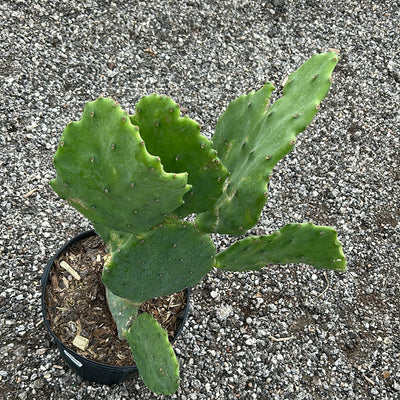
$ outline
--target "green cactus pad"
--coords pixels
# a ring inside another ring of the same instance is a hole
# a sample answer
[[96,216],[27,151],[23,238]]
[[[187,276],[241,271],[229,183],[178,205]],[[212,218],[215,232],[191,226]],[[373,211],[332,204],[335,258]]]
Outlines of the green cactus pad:
[[318,226],[309,223],[302,224],[291,224],[287,225],[275,233],[267,236],[261,236],[257,237],[251,236],[241,240],[217,255],[217,267],[225,270],[234,271],[243,271],[258,270],[269,264],[305,263],[313,266],[319,269],[328,269],[340,271],[346,271],[346,260],[342,250],[341,244],[337,239],[337,233],[332,227]]
[[320,102],[327,95],[330,85],[332,72],[338,61],[338,56],[334,53],[322,53],[314,56],[302,65],[297,71],[290,75],[283,91],[283,96],[267,109],[269,100],[273,86],[268,83],[260,90],[238,98],[230,103],[225,112],[218,121],[213,141],[219,156],[230,173],[227,179],[224,193],[217,201],[213,209],[198,216],[196,223],[202,230],[230,234],[241,234],[256,224],[267,198],[267,186],[272,169],[285,155],[291,151],[295,143],[296,136],[308,126],[319,108]]
[[113,294],[110,290],[106,288],[107,299],[108,303],[109,309],[117,326],[118,334],[119,338],[123,339],[124,332],[129,328],[130,324],[133,319],[137,314],[141,303],[134,303],[127,299],[121,298]]
[[134,321],[130,328],[124,335],[130,344],[132,353],[140,375],[147,387],[157,394],[162,394],[166,395],[174,393],[179,388],[179,365],[172,347],[168,340],[167,332],[161,328],[157,322],[150,314],[141,313]]
[[153,94],[142,98],[136,106],[136,113],[130,120],[139,127],[141,136],[145,142],[147,150],[152,154],[160,157],[165,171],[173,173],[188,172],[188,183],[193,187],[184,197],[185,204],[176,211],[177,215],[182,216],[202,212],[211,208],[222,193],[222,187],[228,172],[216,155],[216,151],[212,149],[210,141],[200,134],[200,125],[187,117],[181,118],[179,106],[170,98]]
[[103,273],[103,282],[113,293],[120,297],[129,299],[134,302],[140,302],[160,296],[171,294],[196,284],[211,270],[215,263],[215,247],[209,236],[199,233],[196,227],[192,224],[178,221],[171,221],[137,238],[133,238],[127,242],[119,249],[113,253],[109,260],[105,262]]
[[133,126],[128,115],[112,99],[100,98],[93,102],[87,103],[80,121],[70,123],[64,131],[54,158],[54,164],[57,171],[57,178],[51,182],[53,189],[84,215],[104,233],[111,229],[116,231],[133,233],[142,232],[163,221],[167,215],[183,204],[183,195],[191,189],[187,182],[187,174],[173,174],[164,172],[160,159],[149,154],[137,127]]

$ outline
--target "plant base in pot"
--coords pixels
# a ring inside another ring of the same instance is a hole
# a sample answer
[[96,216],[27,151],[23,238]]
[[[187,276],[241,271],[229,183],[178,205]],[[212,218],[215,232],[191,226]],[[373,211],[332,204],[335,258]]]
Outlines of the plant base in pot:
[[[55,341],[63,358],[72,369],[85,380],[108,385],[125,381],[138,376],[138,370],[133,360],[128,342],[119,339],[116,326],[108,309],[104,285],[101,282],[101,271],[105,250],[103,242],[94,231],[87,231],[77,236],[65,244],[48,262],[42,278],[42,310],[45,326]],[[142,305],[142,311],[152,314],[167,331],[170,342],[173,344],[181,333],[187,316],[190,291],[187,289],[176,294],[152,300]]]

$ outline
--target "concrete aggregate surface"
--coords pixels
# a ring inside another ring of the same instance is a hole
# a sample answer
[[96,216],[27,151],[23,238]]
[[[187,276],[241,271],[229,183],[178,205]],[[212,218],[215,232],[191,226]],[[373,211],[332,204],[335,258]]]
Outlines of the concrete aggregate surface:
[[[337,227],[348,261],[348,273],[321,272],[304,265],[269,266],[258,272],[228,274],[213,270],[194,290],[188,323],[175,348],[181,365],[181,387],[177,393],[166,398],[186,400],[215,399],[272,400],[291,399],[370,399],[391,400],[400,399],[400,145],[399,141],[400,77],[400,1],[305,0],[209,0],[157,1],[1,0],[0,5],[0,233],[0,393],[5,400],[90,399],[158,399],[138,379],[110,387],[82,381],[65,364],[41,322],[40,279],[47,261],[66,240],[89,228],[89,223],[53,192],[47,183],[56,175],[51,160],[65,125],[80,118],[84,104],[103,94],[115,98],[130,113],[141,96],[155,92],[168,95],[181,105],[182,112],[199,122],[205,135],[211,137],[218,117],[231,100],[272,80],[276,88],[274,99],[279,96],[285,77],[313,54],[333,48],[339,50],[341,59],[334,73],[334,82],[314,122],[300,135],[295,148],[272,172],[269,200],[253,233],[270,233],[290,222],[310,222]],[[234,238],[215,235],[217,248],[224,249]]]

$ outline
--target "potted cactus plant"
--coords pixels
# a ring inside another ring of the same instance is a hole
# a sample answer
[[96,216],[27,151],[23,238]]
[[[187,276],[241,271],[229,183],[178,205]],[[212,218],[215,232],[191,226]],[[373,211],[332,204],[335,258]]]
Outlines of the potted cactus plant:
[[[137,312],[141,302],[158,296],[167,295],[195,285],[214,267],[229,271],[259,270],[268,264],[305,263],[318,268],[345,271],[346,263],[335,229],[309,223],[288,225],[270,235],[245,237],[218,254],[209,234],[216,233],[242,236],[257,223],[267,198],[267,186],[272,168],[294,147],[296,136],[310,124],[330,86],[332,72],[338,61],[337,54],[330,52],[314,55],[287,79],[281,98],[269,106],[273,84],[267,83],[259,90],[242,96],[231,102],[218,121],[212,142],[200,134],[200,125],[187,117],[181,117],[179,106],[168,97],[155,95],[145,96],[137,103],[134,115],[130,115],[111,99],[102,97],[86,104],[81,121],[68,123],[53,160],[58,176],[50,183],[54,190],[91,221],[95,230],[107,245],[108,253],[103,267],[102,280],[107,289],[109,305],[121,336],[128,341],[140,375],[147,386],[156,393],[171,394],[179,387],[179,368],[173,349],[162,329],[150,314]],[[189,222],[185,217],[196,213],[195,222]]]

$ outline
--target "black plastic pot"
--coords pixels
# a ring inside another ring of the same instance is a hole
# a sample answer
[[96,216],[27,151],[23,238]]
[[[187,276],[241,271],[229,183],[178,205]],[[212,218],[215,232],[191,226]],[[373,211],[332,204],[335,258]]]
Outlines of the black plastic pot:
[[[69,241],[51,258],[46,267],[41,280],[42,290],[41,304],[44,323],[48,331],[55,341],[62,357],[66,362],[82,379],[102,384],[110,385],[128,380],[138,376],[138,371],[136,365],[120,367],[104,364],[92,361],[80,355],[70,348],[64,345],[56,335],[52,331],[47,316],[45,304],[45,296],[46,288],[49,278],[50,272],[53,267],[55,260],[70,247],[81,240],[87,237],[96,235],[95,231],[91,230],[78,235]],[[171,342],[173,344],[181,333],[184,325],[186,321],[189,305],[190,290],[188,287],[187,292],[187,303],[181,318],[181,324],[177,333]]]

